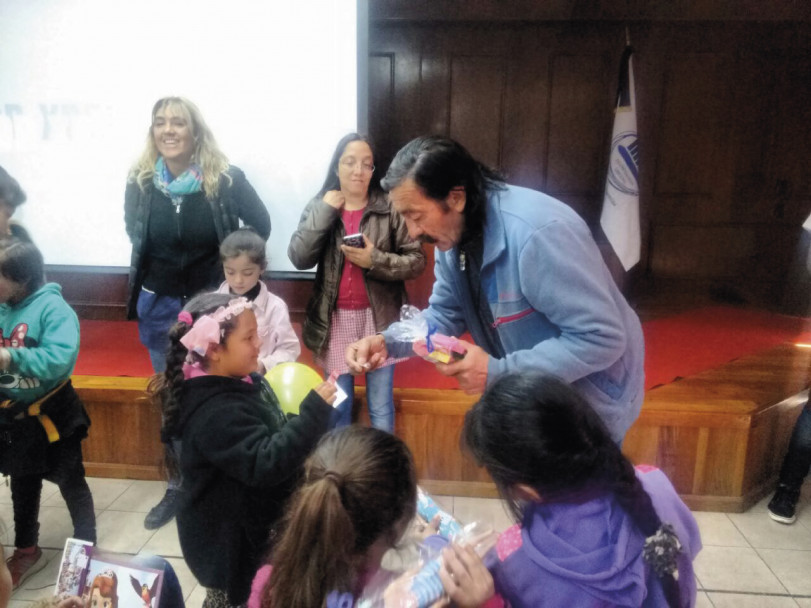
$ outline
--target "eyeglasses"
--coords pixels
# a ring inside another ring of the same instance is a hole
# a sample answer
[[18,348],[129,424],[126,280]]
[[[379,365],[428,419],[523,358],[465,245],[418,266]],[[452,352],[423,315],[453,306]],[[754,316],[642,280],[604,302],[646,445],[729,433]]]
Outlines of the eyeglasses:
[[363,172],[368,173],[372,173],[375,169],[375,165],[357,160],[349,158],[340,161],[340,165],[345,168],[351,170],[355,168],[359,163]]

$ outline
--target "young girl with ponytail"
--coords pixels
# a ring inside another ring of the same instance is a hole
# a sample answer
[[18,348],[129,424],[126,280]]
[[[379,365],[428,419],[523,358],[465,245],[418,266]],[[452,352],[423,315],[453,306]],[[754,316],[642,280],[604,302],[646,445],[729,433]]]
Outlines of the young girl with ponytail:
[[696,605],[696,585],[692,563],[701,546],[697,523],[662,471],[650,467],[634,469],[610,436],[603,422],[576,391],[557,378],[530,374],[504,376],[494,383],[466,415],[462,439],[478,462],[487,468],[518,523],[500,536],[497,548],[500,561],[493,573],[497,593],[513,607],[536,606],[568,608],[572,606],[686,607]]
[[[414,465],[410,451],[401,440],[382,430],[357,426],[336,429],[324,437],[305,465],[304,481],[290,502],[285,519],[284,531],[273,551],[270,565],[262,568],[255,579],[248,608],[332,608],[353,606],[367,583],[378,570],[384,553],[400,539],[414,516],[416,509],[416,482]],[[445,591],[459,608],[480,607],[492,594],[492,579],[472,549],[451,545],[443,550],[443,565],[439,572]]]
[[166,452],[168,469],[182,471],[183,487],[177,518],[179,538],[186,563],[207,592],[204,604],[207,608],[244,604],[249,594],[251,580],[266,551],[269,532],[298,481],[300,466],[330,424],[335,388],[326,382],[311,391],[301,404],[299,415],[286,422],[270,387],[255,371],[259,347],[256,319],[248,299],[219,294],[204,294],[190,300],[169,332],[170,344],[165,373],[155,377],[150,385],[150,395],[162,406],[164,443],[176,436],[182,440],[178,464],[173,449]]

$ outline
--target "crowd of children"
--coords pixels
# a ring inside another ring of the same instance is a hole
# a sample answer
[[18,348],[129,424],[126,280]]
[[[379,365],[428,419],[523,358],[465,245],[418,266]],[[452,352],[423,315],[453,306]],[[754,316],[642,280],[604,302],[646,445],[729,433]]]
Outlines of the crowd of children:
[[[253,608],[298,608],[364,605],[400,606],[415,580],[414,571],[389,575],[380,568],[384,555],[413,530],[417,498],[416,473],[411,453],[402,441],[385,430],[355,426],[334,429],[336,384],[327,380],[308,393],[294,416],[285,414],[263,374],[276,364],[295,360],[301,352],[284,301],[270,293],[260,278],[267,265],[264,240],[247,226],[225,237],[220,248],[225,280],[216,292],[195,296],[185,305],[170,329],[165,371],[152,379],[147,392],[161,409],[167,468],[183,481],[176,520],[184,560],[206,592],[206,608],[249,605]],[[573,388],[552,376],[525,374],[504,376],[491,385],[466,416],[461,441],[471,457],[488,470],[517,523],[499,536],[494,559],[486,560],[471,547],[452,543],[443,548],[434,580],[445,601],[459,607],[604,605],[631,606],[693,606],[697,597],[692,563],[701,545],[695,520],[659,470],[636,470],[622,454],[602,420]],[[94,542],[96,535],[92,496],[84,476],[81,445],[91,423],[69,380],[79,349],[79,322],[56,284],[45,282],[42,256],[33,243],[11,236],[0,240],[0,367],[3,371],[0,410],[0,470],[11,477],[16,549],[8,561],[12,588],[37,569],[42,554],[38,544],[38,508],[43,478],[56,483],[68,506],[77,538]],[[370,590],[384,580],[383,590],[369,604]]]

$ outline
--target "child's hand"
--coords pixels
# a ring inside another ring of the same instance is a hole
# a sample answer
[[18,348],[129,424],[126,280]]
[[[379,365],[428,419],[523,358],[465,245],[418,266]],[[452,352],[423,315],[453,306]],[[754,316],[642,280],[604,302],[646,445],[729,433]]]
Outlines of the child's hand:
[[79,597],[75,596],[65,596],[61,595],[58,599],[58,603],[56,604],[56,608],[84,608],[84,604],[83,600]]
[[439,571],[439,575],[449,599],[460,608],[475,608],[480,606],[494,595],[494,587],[493,578],[481,559],[472,547],[452,544],[442,551],[442,565]]
[[326,380],[313,389],[321,398],[329,404],[332,405],[336,398],[336,389],[335,385],[327,381]]
[[413,528],[412,536],[418,541],[422,541],[430,536],[438,534],[441,522],[441,518],[439,514],[437,514],[432,518],[431,522],[428,522],[419,515],[416,516]]

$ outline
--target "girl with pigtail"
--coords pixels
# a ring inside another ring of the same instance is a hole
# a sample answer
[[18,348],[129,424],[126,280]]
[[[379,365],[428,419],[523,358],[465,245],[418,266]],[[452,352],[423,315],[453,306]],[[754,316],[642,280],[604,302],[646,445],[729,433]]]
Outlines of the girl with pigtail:
[[[332,608],[353,606],[379,568],[384,554],[400,540],[415,514],[417,489],[414,464],[410,451],[400,439],[379,429],[356,426],[350,426],[334,430],[324,437],[306,463],[303,482],[291,501],[285,517],[283,532],[272,553],[271,564],[258,571],[247,608]],[[443,550],[443,565],[439,574],[446,592],[459,608],[476,608],[492,595],[492,579],[472,549],[451,545]],[[385,606],[398,606],[403,604],[387,602],[384,595]]]
[[497,548],[500,561],[493,573],[497,592],[512,606],[567,607],[585,605],[649,607],[686,607],[696,605],[696,585],[692,563],[701,546],[697,524],[663,472],[651,467],[634,468],[611,438],[602,420],[576,391],[558,378],[536,374],[513,374],[497,379],[466,415],[462,440],[477,461],[487,469],[518,523],[500,536]]
[[179,463],[173,450],[166,450],[167,467],[182,472],[183,488],[177,518],[178,533],[184,557],[196,579],[208,590],[204,604],[207,608],[243,605],[248,598],[251,580],[267,550],[268,535],[297,483],[302,463],[329,427],[336,388],[325,382],[309,393],[301,403],[299,415],[286,421],[268,384],[255,372],[259,346],[256,319],[249,300],[221,294],[205,294],[192,299],[178,316],[178,322],[171,328],[166,372],[153,378],[148,392],[163,408],[163,439],[181,438]]

